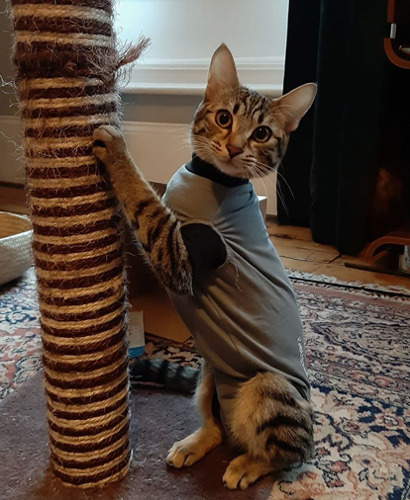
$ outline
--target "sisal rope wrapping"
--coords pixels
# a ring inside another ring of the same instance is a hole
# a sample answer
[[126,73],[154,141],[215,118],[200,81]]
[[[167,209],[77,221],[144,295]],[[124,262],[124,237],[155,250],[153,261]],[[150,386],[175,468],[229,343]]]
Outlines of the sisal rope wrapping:
[[112,24],[112,0],[11,0],[11,12],[15,35],[14,60],[17,71],[16,79],[23,123],[25,158],[31,217],[34,231],[33,244],[41,319],[46,396],[47,400],[51,462],[54,472],[64,483],[82,487],[99,486],[119,479],[127,473],[130,464],[127,349],[126,342],[126,296],[121,238],[119,231],[121,216],[113,193],[102,176],[92,154],[92,133],[101,124],[119,125],[119,99],[115,87],[117,70],[123,64],[137,57],[143,48],[141,44],[126,61],[121,59],[116,50]]

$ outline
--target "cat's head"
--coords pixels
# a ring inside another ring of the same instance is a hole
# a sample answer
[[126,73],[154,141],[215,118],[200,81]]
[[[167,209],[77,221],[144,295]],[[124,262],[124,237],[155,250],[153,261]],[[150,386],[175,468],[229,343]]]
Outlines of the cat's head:
[[205,96],[196,113],[191,132],[191,140],[193,151],[202,159],[212,164],[224,173],[234,177],[249,178],[264,176],[274,170],[279,164],[286,150],[290,133],[296,129],[301,119],[313,103],[316,92],[316,85],[312,83],[306,84],[277,99],[270,99],[240,85],[233,57],[226,45],[222,44],[213,55],[209,70]]

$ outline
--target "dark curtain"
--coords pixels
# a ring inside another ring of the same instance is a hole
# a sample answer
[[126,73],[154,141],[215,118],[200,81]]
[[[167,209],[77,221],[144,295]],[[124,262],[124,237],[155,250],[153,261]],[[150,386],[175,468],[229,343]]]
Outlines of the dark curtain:
[[383,45],[386,27],[387,0],[290,0],[284,86],[284,93],[307,81],[316,81],[318,85],[318,94],[314,105],[291,138],[288,151],[279,172],[284,178],[278,191],[278,219],[280,223],[310,226],[314,241],[335,245],[342,253],[355,254],[363,247],[366,236],[365,226],[370,200],[376,181],[382,117],[385,102],[384,97],[389,63],[386,58]]

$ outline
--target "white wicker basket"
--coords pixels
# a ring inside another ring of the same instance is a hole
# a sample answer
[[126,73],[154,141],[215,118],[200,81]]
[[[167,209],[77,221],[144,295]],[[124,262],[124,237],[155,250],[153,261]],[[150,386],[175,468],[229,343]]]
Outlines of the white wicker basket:
[[0,212],[0,285],[4,284],[19,277],[33,265],[33,260],[31,247],[32,235],[31,223],[26,217],[6,212]]

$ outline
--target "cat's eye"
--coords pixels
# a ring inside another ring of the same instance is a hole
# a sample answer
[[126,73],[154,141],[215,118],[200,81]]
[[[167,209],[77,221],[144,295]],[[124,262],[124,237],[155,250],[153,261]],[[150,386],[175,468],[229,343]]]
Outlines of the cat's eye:
[[272,135],[272,132],[270,128],[266,126],[260,126],[253,131],[252,137],[255,141],[263,143],[264,142],[268,141]]
[[230,128],[232,124],[232,116],[229,111],[222,109],[217,112],[215,118],[216,123],[222,128]]

